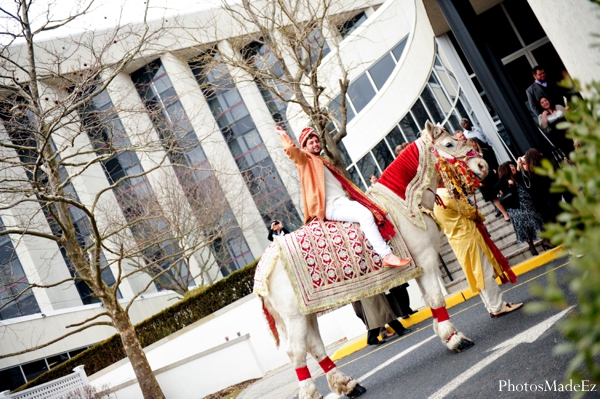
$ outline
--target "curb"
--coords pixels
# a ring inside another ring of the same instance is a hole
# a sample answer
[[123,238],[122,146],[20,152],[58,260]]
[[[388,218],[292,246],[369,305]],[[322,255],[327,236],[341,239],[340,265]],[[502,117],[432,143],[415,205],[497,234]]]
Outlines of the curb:
[[[513,272],[517,275],[522,275],[528,272],[546,264],[556,259],[565,253],[562,245],[554,248],[512,267]],[[366,336],[361,336],[336,351],[330,358],[334,362],[352,354],[367,347]],[[445,298],[446,304],[446,309],[451,308],[473,297],[479,295],[468,288],[460,292],[455,293]],[[400,321],[405,328],[415,325],[432,317],[431,311],[429,307],[418,311],[407,319],[401,319]],[[495,280],[500,283],[499,279]]]

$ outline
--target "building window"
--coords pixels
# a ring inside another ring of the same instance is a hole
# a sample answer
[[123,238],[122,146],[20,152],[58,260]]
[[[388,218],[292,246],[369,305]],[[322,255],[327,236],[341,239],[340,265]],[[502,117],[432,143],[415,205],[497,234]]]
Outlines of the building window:
[[156,60],[131,75],[140,97],[148,109],[151,119],[160,137],[188,201],[193,209],[198,213],[198,219],[203,220],[208,216],[206,210],[216,210],[212,214],[215,219],[213,230],[205,232],[215,237],[218,230],[224,233],[224,247],[221,239],[216,239],[212,246],[213,253],[224,275],[252,261],[253,257],[214,172],[205,154],[173,86],[160,60]]
[[308,75],[312,69],[317,67],[321,63],[322,59],[328,55],[330,51],[330,49],[319,27],[315,27],[307,36],[303,44],[302,48],[298,48],[302,60],[306,51],[310,52],[310,60],[307,61],[306,71]]
[[[20,160],[23,165],[30,180],[34,178],[34,171],[38,173],[37,182],[47,182],[47,178],[41,168],[34,169],[38,154],[30,148],[37,148],[37,144],[33,136],[32,117],[29,111],[25,109],[17,116],[13,115],[10,110],[5,108],[0,113],[0,118],[4,121],[11,140],[14,144],[21,147],[17,152]],[[74,226],[78,244],[83,249],[86,260],[90,262],[88,251],[86,249],[93,243],[91,224],[85,213],[79,208],[69,205],[68,210]],[[99,303],[100,299],[94,296],[92,291],[85,281],[75,279],[74,284],[77,289],[83,304]],[[53,204],[41,206],[53,235],[59,237],[63,235],[61,228],[52,215],[48,206],[53,207]],[[102,250],[100,256],[100,266],[103,270],[101,276],[104,282],[112,287],[116,281],[112,272],[108,267]],[[71,182],[63,183],[65,195],[77,202],[81,202],[75,189]],[[73,277],[77,277],[77,273],[63,246],[58,244],[61,253]],[[66,181],[69,176],[67,171],[63,164],[59,164],[58,171],[62,181]],[[60,163],[61,159],[51,138],[49,143],[56,155],[55,160]],[[9,106],[5,102],[4,107]],[[121,297],[118,291],[119,298]]]
[[411,108],[390,132],[355,164],[346,163],[353,182],[360,187],[364,187],[368,181],[370,175],[382,171],[392,162],[395,157],[394,151],[397,146],[405,142],[413,142],[420,136],[420,132],[424,127],[426,120],[442,124],[451,132],[460,127],[459,122],[460,118],[466,117],[472,112],[470,106],[464,97],[456,80],[450,72],[443,65],[436,54],[436,62],[429,78],[423,90]]
[[[208,104],[252,196],[266,226],[270,225],[271,220],[282,220],[286,225],[296,228],[303,224],[295,208],[246,106],[233,81],[226,66],[217,62],[216,65],[208,65],[198,62],[190,62],[190,66],[194,75],[206,98]],[[219,55],[215,53],[213,57],[218,59]]]
[[[179,251],[176,244],[167,239],[154,246],[146,248],[149,236],[152,241],[152,236],[157,237],[163,235],[167,224],[164,220],[152,215],[151,206],[157,207],[158,203],[136,152],[126,150],[132,148],[131,143],[107,92],[103,91],[97,95],[79,110],[85,128],[96,152],[100,156],[114,154],[109,158],[102,161],[105,173],[110,184],[114,184],[123,179],[114,189],[114,193],[131,231],[142,249],[143,258],[146,263],[162,258],[169,258],[159,263],[161,267],[157,274],[161,273],[163,269],[172,268],[167,272],[169,276],[160,275],[155,283],[159,290],[165,289],[171,285],[169,278],[177,280],[183,286],[187,286],[193,283],[192,277],[183,261],[174,268],[170,267],[178,262],[176,255]],[[173,269],[177,269],[181,274],[177,276]],[[138,175],[128,179],[126,177]]]
[[49,369],[55,367],[85,350],[90,347],[84,347],[68,352],[62,353],[41,359],[15,366],[6,369],[0,370],[0,393],[6,390],[11,391],[25,384]]
[[[376,94],[385,84],[391,75],[399,60],[409,37],[405,37],[389,52],[376,62],[366,71],[355,79],[348,87],[346,104],[347,112],[347,123],[350,123],[356,114],[360,113],[370,101],[374,98]],[[330,123],[333,126],[327,128],[330,132],[338,130],[336,125],[341,121],[340,102],[340,95],[338,95],[327,106],[331,119]]]
[[351,18],[342,24],[338,26],[338,30],[343,39],[345,38],[358,28],[361,24],[367,20],[366,12],[362,11]]
[[347,92],[356,113],[360,113],[360,112],[371,100],[375,96],[376,92],[371,82],[365,73],[357,78],[354,82],[349,85]]
[[[251,62],[256,69],[261,72],[261,76],[273,76],[273,78],[263,78],[264,83],[255,78],[256,83],[275,123],[283,127],[290,136],[295,139],[294,133],[289,125],[287,118],[287,102],[282,99],[289,100],[294,96],[291,87],[286,84],[282,67],[276,59],[268,45],[256,41],[251,43],[244,49],[242,54],[244,58]],[[275,88],[276,92],[271,88]]]
[[381,90],[381,89],[386,82],[388,78],[391,74],[396,65],[396,64],[390,53],[388,53],[378,61],[370,68],[369,68],[368,72],[376,86],[377,90]]
[[[7,234],[0,237],[0,320],[33,314],[41,312],[33,292],[30,290],[19,296],[23,292],[29,287],[28,280],[17,255],[11,240]],[[4,231],[5,229],[2,219],[0,219],[0,231]]]

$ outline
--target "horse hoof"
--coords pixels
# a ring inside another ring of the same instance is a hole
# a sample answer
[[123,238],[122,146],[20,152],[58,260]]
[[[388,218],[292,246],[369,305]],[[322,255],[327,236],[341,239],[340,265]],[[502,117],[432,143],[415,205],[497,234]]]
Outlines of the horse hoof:
[[453,350],[457,353],[459,353],[468,349],[474,346],[474,342],[470,341],[471,340],[462,339],[458,346]]
[[350,393],[346,394],[347,397],[352,399],[360,396],[365,393],[366,393],[367,389],[358,384],[357,383],[355,387]]

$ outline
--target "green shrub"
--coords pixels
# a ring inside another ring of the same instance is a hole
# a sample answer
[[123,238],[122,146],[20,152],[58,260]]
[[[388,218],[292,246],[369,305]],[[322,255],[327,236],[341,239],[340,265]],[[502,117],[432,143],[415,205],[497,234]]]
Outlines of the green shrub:
[[[567,122],[563,123],[569,132],[569,136],[578,140],[583,145],[570,156],[576,165],[567,165],[555,171],[548,162],[544,164],[545,173],[555,179],[553,191],[569,191],[574,197],[570,204],[562,204],[564,211],[558,218],[558,223],[547,225],[546,235],[556,243],[561,243],[573,254],[570,265],[569,290],[576,295],[578,304],[565,321],[558,325],[568,342],[559,346],[554,350],[558,353],[574,353],[574,357],[569,366],[566,377],[576,381],[589,380],[597,385],[600,381],[600,192],[600,83],[594,83],[588,86],[586,99],[574,98],[570,105],[571,110],[566,112]],[[533,310],[546,309],[550,307],[566,308],[568,304],[553,275],[548,288],[536,287],[535,293],[544,298],[544,302],[529,307]]]
[[[180,301],[136,325],[136,332],[143,348],[150,345],[252,293],[254,281],[254,274],[258,259],[243,268],[209,286],[199,287],[191,291]],[[93,374],[127,357],[120,338],[117,334],[93,346],[67,361],[39,376],[16,390],[19,391],[42,384],[72,373],[73,368],[79,365],[84,365],[87,376]]]

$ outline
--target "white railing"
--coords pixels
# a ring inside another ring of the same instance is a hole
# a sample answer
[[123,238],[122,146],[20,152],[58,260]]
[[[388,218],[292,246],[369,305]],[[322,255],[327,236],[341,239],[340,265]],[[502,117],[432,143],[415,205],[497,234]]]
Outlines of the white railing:
[[88,379],[84,370],[84,366],[80,365],[73,369],[74,373],[68,375],[41,385],[19,392],[12,394],[8,391],[0,392],[0,399],[58,399],[63,398],[70,393],[78,389],[82,389],[89,384]]

